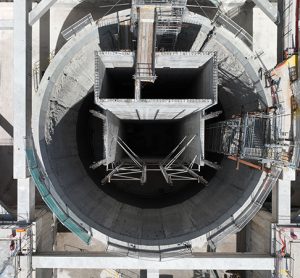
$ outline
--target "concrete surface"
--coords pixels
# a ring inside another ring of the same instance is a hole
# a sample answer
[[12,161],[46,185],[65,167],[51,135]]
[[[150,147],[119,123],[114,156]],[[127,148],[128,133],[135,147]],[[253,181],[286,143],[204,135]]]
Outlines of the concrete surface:
[[[274,258],[270,255],[250,253],[252,254],[242,253],[206,253],[194,254],[188,257],[186,256],[179,259],[171,257],[167,260],[160,261],[154,260],[141,260],[138,258],[133,258],[126,256],[112,256],[107,253],[102,254],[92,253],[85,253],[69,254],[65,252],[53,252],[49,254],[45,253],[36,254],[32,256],[32,264],[33,268],[65,268],[72,269],[76,268],[83,269],[137,269],[149,269],[158,270],[162,269],[185,270],[201,269],[214,270],[230,269],[241,270],[274,270]],[[27,258],[25,257],[20,257],[21,264]],[[174,260],[176,260],[176,264],[174,264]]]
[[291,274],[293,278],[299,278],[300,276],[299,268],[300,264],[300,242],[299,242],[296,241],[291,243],[291,257],[293,258],[292,267],[292,272]]
[[[276,24],[269,19],[260,8],[254,6],[253,11],[253,48],[258,54],[262,53],[261,56],[267,69],[272,69],[276,66],[277,62],[277,28]],[[268,49],[266,52],[266,46]]]

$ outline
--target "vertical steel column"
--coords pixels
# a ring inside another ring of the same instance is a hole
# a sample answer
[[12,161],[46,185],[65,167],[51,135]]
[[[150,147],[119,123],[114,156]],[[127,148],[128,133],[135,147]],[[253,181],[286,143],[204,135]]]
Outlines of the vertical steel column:
[[14,83],[14,166],[14,178],[18,180],[18,221],[29,222],[32,220],[34,211],[35,195],[35,188],[29,176],[27,166],[25,149],[27,145],[27,141],[30,135],[32,85],[31,75],[32,69],[32,50],[31,46],[32,40],[32,29],[28,22],[28,15],[32,5],[32,0],[15,0],[14,3]]
[[291,181],[289,180],[278,180],[272,191],[272,212],[274,221],[275,221],[280,225],[286,225],[290,224],[291,220]]

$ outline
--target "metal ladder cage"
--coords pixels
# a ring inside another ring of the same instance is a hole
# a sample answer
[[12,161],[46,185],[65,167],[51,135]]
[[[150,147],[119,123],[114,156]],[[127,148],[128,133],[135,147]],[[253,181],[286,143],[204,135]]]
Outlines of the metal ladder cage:
[[205,150],[213,152],[221,153],[227,155],[233,155],[237,154],[239,145],[239,133],[241,125],[241,118],[233,119],[226,121],[220,122],[207,126],[206,131]]
[[267,153],[265,145],[268,142],[270,142],[271,133],[270,118],[268,117],[250,117],[246,114],[244,125],[243,144],[241,150],[241,157],[252,159],[256,159],[258,160],[262,158],[267,156]]
[[241,156],[246,158],[260,161],[263,163],[267,163],[267,162],[280,164],[283,163],[288,163],[290,160],[289,155],[287,152],[288,147],[284,144],[284,139],[282,136],[282,119],[286,115],[279,114],[273,113],[275,114],[264,114],[248,115],[245,118],[245,133],[243,136],[243,144],[241,152]]

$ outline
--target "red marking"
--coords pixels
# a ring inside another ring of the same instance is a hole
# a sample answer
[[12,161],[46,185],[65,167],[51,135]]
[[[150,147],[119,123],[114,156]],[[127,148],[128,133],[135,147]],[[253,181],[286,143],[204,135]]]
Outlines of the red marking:
[[282,244],[282,247],[280,251],[281,251],[281,256],[284,257],[286,253],[286,243],[285,239],[283,240],[281,236],[281,231],[279,231],[279,237]]

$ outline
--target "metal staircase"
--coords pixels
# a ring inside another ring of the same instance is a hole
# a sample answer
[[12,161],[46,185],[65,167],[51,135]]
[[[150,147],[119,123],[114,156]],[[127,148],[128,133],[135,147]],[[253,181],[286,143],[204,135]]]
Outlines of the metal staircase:
[[281,135],[280,126],[282,119],[285,115],[258,113],[246,113],[245,115],[235,118],[209,125],[206,129],[206,135],[208,139],[206,141],[206,151],[221,153],[228,156],[232,156],[241,159],[253,160],[263,163],[270,163],[278,165],[286,165],[291,167],[290,146],[284,140]]

